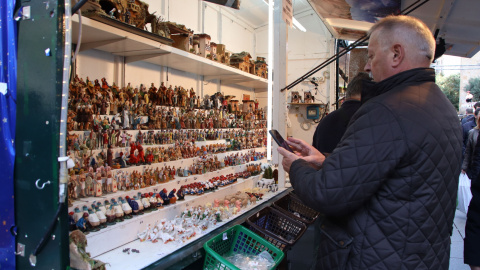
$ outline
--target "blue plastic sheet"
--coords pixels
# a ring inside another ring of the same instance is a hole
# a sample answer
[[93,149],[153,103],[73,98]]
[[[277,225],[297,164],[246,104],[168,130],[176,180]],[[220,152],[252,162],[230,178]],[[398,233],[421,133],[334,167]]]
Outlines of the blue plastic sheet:
[[0,269],[15,269],[15,238],[9,231],[14,225],[14,180],[13,175],[14,169],[15,147],[16,106],[17,52],[17,25],[14,16],[15,0],[1,0],[0,3],[0,165]]

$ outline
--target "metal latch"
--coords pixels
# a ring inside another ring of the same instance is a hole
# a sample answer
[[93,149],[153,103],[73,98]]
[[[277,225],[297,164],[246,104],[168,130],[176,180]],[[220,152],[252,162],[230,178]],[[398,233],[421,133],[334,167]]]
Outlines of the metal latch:
[[25,245],[20,243],[17,243],[17,249],[15,255],[19,256],[17,255],[19,255],[23,257],[25,256]]

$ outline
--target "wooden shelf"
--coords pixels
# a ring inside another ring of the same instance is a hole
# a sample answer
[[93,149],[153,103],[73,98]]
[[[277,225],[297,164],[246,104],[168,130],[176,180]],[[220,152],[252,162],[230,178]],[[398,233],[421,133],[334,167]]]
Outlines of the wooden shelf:
[[[211,60],[161,43],[109,25],[82,16],[82,35],[80,51],[95,49],[111,53],[120,56],[124,56],[126,63],[130,63],[138,61],[142,61],[204,76],[204,81],[219,80],[222,85],[238,85],[246,87],[263,89],[268,87],[268,80],[242,71],[233,67],[220,63]],[[79,21],[77,16],[72,18],[72,43],[78,44]]]

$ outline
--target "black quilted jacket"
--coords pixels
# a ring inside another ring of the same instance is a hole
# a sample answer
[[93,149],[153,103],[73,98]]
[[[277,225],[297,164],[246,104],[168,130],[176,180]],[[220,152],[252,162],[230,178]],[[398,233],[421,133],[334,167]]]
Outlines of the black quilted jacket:
[[462,138],[461,128],[454,107],[434,83],[435,75],[432,69],[421,68],[400,73],[372,86],[362,98],[364,103],[352,118],[349,127],[334,152],[325,161],[321,170],[316,170],[301,158],[291,165],[290,178],[295,191],[304,202],[327,216],[322,228],[322,239],[316,268],[329,270],[340,269],[449,269],[450,238],[455,209],[458,181],[461,164]]

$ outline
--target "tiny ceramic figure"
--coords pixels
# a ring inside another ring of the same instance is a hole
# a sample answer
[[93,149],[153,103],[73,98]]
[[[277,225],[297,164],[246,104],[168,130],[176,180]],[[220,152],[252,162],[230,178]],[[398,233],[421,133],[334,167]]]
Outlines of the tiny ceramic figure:
[[141,194],[140,191],[138,195],[141,199],[141,201],[143,205],[145,213],[146,212],[150,212],[151,210],[151,206],[148,198],[143,194]]
[[166,205],[169,205],[170,201],[170,200],[167,194],[167,190],[164,188],[160,193],[159,192],[160,196],[164,202],[163,203],[164,207]]
[[122,209],[122,206],[118,204],[116,200],[115,199],[111,199],[112,205],[114,209],[115,213],[116,220],[114,221],[119,222],[120,222],[124,220],[123,215],[124,217],[124,213]]
[[163,204],[164,202],[160,195],[161,194],[155,194],[155,198],[157,199],[157,209],[161,209],[163,208]]
[[74,212],[69,212],[68,216],[69,222],[69,231],[72,231],[76,229],[76,223],[74,217]]
[[92,209],[94,209],[97,216],[100,222],[100,228],[105,228],[106,226],[107,219],[105,215],[101,210],[100,212],[98,205],[92,204]]
[[141,203],[141,198],[139,198],[136,196],[133,197],[133,198],[136,203],[138,204],[138,208],[139,212],[138,213],[139,215],[143,215],[144,213],[143,214],[144,208],[142,201]]
[[87,213],[83,213],[82,217],[77,221],[76,225],[77,229],[81,230],[84,233],[86,233],[87,229],[87,222],[89,214]]
[[235,203],[235,207],[237,210],[238,213],[239,211],[240,213],[241,209],[242,204],[240,200],[236,200]]
[[132,209],[128,202],[122,199],[124,198],[120,197],[118,199],[121,204],[123,212],[124,212],[124,218],[127,219],[131,219],[132,217]]
[[175,189],[174,189],[169,193],[168,197],[170,201],[170,204],[172,204],[176,203],[177,198],[176,198],[175,194],[177,190]]
[[99,230],[98,226],[100,225],[100,220],[99,220],[97,215],[94,213],[92,209],[88,209],[88,213],[89,213],[88,217],[88,221],[91,227],[91,229],[90,230],[94,232]]
[[135,215],[139,214],[139,207],[137,202],[129,197],[130,196],[126,196],[126,199],[128,203],[132,210],[132,213]]
[[176,194],[178,198],[179,201],[184,200],[185,195],[184,186],[181,186],[179,190],[178,190]]

